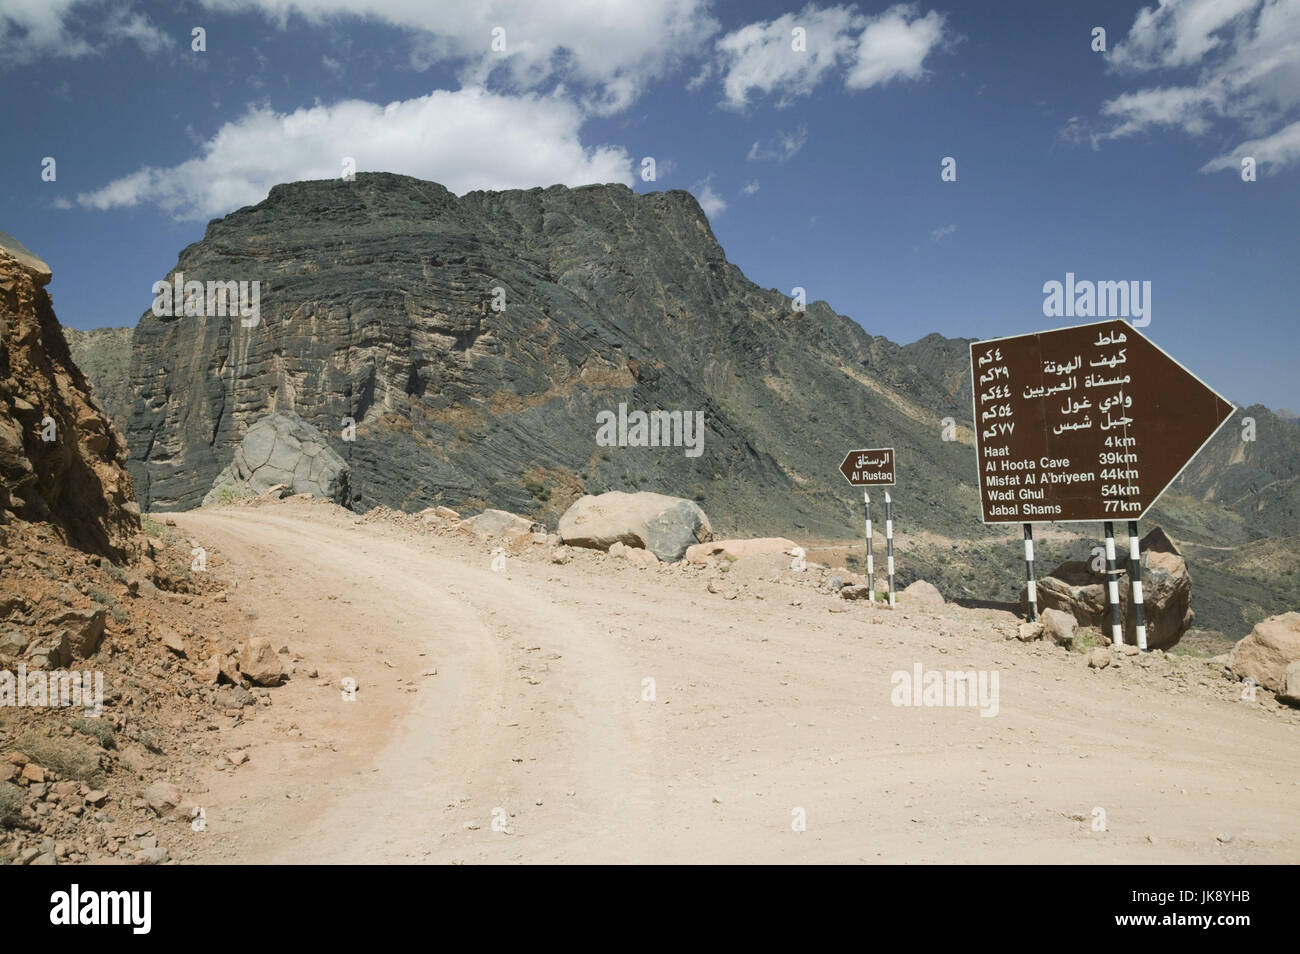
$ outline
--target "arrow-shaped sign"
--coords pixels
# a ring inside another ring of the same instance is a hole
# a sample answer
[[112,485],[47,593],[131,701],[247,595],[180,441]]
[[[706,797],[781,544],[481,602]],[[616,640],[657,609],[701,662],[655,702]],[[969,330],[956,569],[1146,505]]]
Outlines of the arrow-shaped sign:
[[971,359],[978,470],[984,522],[1139,520],[1205,444],[1231,416],[1235,408],[1124,320],[1112,320],[1057,330],[971,343]]
[[883,448],[881,449],[864,449],[849,451],[840,466],[840,470],[848,482],[855,486],[864,486],[893,485],[896,481],[894,448]]

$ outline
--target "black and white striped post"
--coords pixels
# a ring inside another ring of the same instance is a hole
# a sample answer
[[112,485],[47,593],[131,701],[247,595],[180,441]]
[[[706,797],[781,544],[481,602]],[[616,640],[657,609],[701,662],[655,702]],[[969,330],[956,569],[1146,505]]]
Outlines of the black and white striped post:
[[1128,521],[1129,541],[1129,569],[1131,581],[1132,604],[1135,620],[1135,626],[1138,650],[1147,651],[1147,636],[1144,612],[1144,600],[1142,582],[1137,521]]
[[870,514],[870,501],[869,492],[864,489],[865,519],[866,558],[866,564],[870,594],[870,601],[874,604],[876,600],[876,595],[874,585],[874,565],[872,521]]
[[887,551],[888,586],[888,600],[890,608],[894,608],[896,604],[895,587],[895,574],[893,536],[892,503],[890,495],[886,490],[885,495]]
[[1031,622],[1038,620],[1038,614],[1034,565],[1034,548],[1032,530],[1032,524],[1024,522],[1023,527],[1024,550],[1026,570],[1026,581],[1029,618]]
[[1119,596],[1117,562],[1113,522],[1108,521],[1104,523],[1107,587],[1112,623],[1111,643],[1116,646],[1123,644],[1123,627]]

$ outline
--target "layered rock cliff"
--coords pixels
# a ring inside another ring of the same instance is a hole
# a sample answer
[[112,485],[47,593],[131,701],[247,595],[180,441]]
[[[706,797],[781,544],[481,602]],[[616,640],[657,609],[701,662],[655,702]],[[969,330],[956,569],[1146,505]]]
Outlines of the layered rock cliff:
[[[619,185],[454,195],[435,183],[389,174],[363,174],[354,181],[299,182],[274,188],[266,201],[211,223],[203,240],[185,249],[168,281],[260,282],[260,314],[255,325],[244,317],[143,315],[134,333],[128,430],[132,471],[143,503],[156,511],[197,506],[251,424],[273,410],[293,411],[322,431],[350,466],[358,507],[495,506],[553,521],[580,492],[658,490],[701,500],[720,529],[753,526],[839,535],[856,525],[860,499],[835,469],[846,450],[885,443],[898,447],[900,488],[910,519],[934,529],[978,526],[972,493],[954,493],[954,484],[974,482],[970,449],[941,439],[941,418],[968,414],[960,382],[914,362],[907,351],[814,301],[799,313],[781,292],[758,288],[727,260],[696,200],[684,191],[639,195]],[[681,447],[608,446],[597,439],[598,414],[619,414],[624,410],[702,412],[706,434],[698,457]]]

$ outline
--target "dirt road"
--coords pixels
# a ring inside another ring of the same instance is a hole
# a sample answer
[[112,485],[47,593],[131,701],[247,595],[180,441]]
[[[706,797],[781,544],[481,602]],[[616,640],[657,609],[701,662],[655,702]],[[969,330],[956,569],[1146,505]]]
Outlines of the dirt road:
[[[1266,701],[1247,703],[1210,663],[1157,656],[1097,672],[1067,650],[1005,639],[1015,622],[1009,614],[950,606],[889,609],[846,603],[784,574],[671,569],[638,569],[621,560],[583,552],[556,566],[538,545],[493,571],[489,547],[465,535],[432,535],[303,500],[263,507],[174,514],[182,531],[208,548],[210,572],[232,582],[230,636],[267,635],[302,657],[294,677],[253,717],[221,730],[221,746],[251,754],[237,769],[201,765],[194,787],[208,823],[189,860],[204,862],[1300,862],[1300,716]],[[892,705],[893,673],[923,670],[975,670],[998,674],[997,709]],[[710,573],[741,592],[734,600],[706,591]],[[350,702],[340,687],[347,677],[360,687]]]

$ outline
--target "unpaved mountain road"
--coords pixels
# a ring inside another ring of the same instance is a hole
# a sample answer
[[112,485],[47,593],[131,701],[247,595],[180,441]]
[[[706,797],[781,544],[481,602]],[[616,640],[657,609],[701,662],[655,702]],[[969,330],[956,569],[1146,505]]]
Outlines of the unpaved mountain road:
[[[493,572],[489,547],[462,533],[423,533],[400,521],[365,520],[321,502],[290,500],[273,505],[171,514],[185,534],[207,548],[210,573],[230,582],[230,638],[266,634],[302,656],[296,675],[248,719],[221,730],[221,747],[251,754],[238,769],[196,765],[192,796],[208,820],[185,860],[212,863],[412,862],[1298,862],[1300,850],[1300,716],[1268,700],[1246,703],[1213,665],[1193,659],[1124,659],[1118,669],[1089,670],[1079,653],[1004,639],[1015,621],[1006,613],[955,607],[886,609],[844,602],[773,573],[744,575],[744,560],[719,578],[743,591],[732,601],[706,591],[710,570],[637,569],[625,561],[579,551],[568,565],[553,565],[540,544]],[[1000,689],[997,715],[983,718],[977,708],[894,706],[891,673],[924,669],[997,671]],[[339,684],[349,676],[360,686],[353,701],[345,701]],[[646,679],[654,679],[654,701],[644,699]]]

